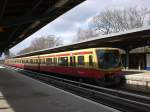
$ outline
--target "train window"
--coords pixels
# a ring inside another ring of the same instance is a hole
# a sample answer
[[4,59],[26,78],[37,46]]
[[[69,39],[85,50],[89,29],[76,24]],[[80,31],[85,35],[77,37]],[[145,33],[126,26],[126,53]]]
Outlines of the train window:
[[35,58],[34,60],[34,64],[36,64],[37,63]]
[[42,59],[38,59],[40,60],[39,63],[41,64],[42,63]]
[[36,65],[38,63],[38,59],[35,59],[34,62]]
[[93,66],[93,56],[91,55],[89,55],[89,66]]
[[70,66],[73,66],[73,57],[71,55],[70,60]]
[[61,58],[59,56],[58,60],[58,64],[61,65]]
[[57,64],[57,58],[54,58],[54,64]]
[[48,64],[52,64],[53,62],[52,58],[46,58],[46,63]]
[[42,63],[42,59],[39,59],[38,63],[39,61],[40,65]]
[[30,63],[33,64],[33,59],[30,59]]
[[32,59],[32,64],[34,64],[35,63],[35,59]]
[[42,62],[44,65],[45,63],[45,59],[43,57]]
[[71,56],[70,59],[70,66],[75,66],[76,62],[75,64],[75,56]]
[[44,57],[43,60],[43,64],[45,64],[46,63]]
[[78,65],[84,65],[84,56],[78,56]]
[[99,67],[103,69],[115,68],[120,67],[120,63],[121,65],[120,60],[119,51],[117,50],[110,50],[106,52],[105,50],[97,50],[96,53],[97,53],[98,63]]
[[44,58],[43,58],[41,63],[44,64],[45,62]]
[[36,59],[36,63],[39,64],[40,63],[40,59]]
[[59,64],[59,65],[66,66],[68,66],[68,57],[63,57],[59,58],[59,62],[58,60]]

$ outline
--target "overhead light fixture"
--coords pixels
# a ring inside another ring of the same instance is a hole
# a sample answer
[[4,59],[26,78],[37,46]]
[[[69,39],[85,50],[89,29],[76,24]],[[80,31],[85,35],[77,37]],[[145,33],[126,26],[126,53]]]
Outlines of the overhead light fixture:
[[32,28],[34,28],[41,23],[40,21],[36,21],[36,23],[35,21],[31,27]]
[[26,34],[22,34],[17,38],[23,38],[25,35]]
[[17,42],[15,41],[11,42],[14,44]]
[[60,7],[67,3],[69,0],[59,0],[55,5],[55,7]]

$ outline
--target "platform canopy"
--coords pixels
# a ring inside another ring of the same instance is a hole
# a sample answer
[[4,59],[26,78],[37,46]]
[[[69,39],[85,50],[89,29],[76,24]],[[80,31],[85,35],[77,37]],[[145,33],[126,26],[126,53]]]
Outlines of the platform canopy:
[[85,0],[0,0],[0,52],[7,50],[26,38],[42,27],[55,19],[59,16],[63,14],[72,8],[84,1]]
[[102,35],[95,37],[92,38],[84,41],[76,42],[78,43],[73,43],[68,45],[60,46],[52,48],[41,50],[36,51],[24,54],[15,57],[20,57],[27,56],[43,54],[50,53],[60,52],[65,51],[69,51],[73,50],[89,48],[104,47],[110,47],[119,48],[124,50],[128,50],[129,51],[135,48],[146,46],[150,46],[150,27],[147,27],[143,28],[139,28],[131,30],[118,33],[114,33],[107,35]]

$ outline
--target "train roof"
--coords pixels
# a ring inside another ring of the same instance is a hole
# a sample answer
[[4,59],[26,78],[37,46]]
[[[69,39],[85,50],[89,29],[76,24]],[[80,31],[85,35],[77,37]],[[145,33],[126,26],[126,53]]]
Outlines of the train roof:
[[97,47],[99,48],[88,48],[84,49],[72,50],[65,51],[57,52],[50,52],[51,50],[50,49],[47,51],[43,53],[37,53],[39,52],[32,54],[33,53],[29,54],[31,53],[27,54],[29,53],[23,55],[12,57],[15,58],[28,57],[36,57],[36,55],[40,55],[41,56],[46,55],[50,55],[51,53],[56,54],[62,53],[73,52],[71,53],[76,52],[85,51],[90,50],[88,51],[95,49],[103,49],[110,50],[111,49],[116,50],[114,49],[118,50],[118,48],[102,47]]

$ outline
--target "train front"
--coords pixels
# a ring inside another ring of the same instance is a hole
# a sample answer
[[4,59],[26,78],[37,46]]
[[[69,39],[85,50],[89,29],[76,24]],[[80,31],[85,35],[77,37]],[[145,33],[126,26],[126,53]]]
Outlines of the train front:
[[101,49],[97,49],[96,51],[97,59],[98,68],[101,70],[99,71],[102,71],[104,75],[102,79],[100,79],[104,82],[106,82],[106,84],[110,85],[110,84],[114,85],[112,84],[118,84],[122,82],[122,77],[123,79],[122,74],[123,74],[121,68],[122,70],[121,56],[119,50],[120,49],[110,48],[105,48]]

